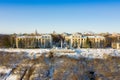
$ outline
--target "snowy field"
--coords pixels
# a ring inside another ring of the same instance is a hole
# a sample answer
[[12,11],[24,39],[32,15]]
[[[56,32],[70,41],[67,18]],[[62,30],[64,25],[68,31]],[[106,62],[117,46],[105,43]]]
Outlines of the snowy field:
[[[0,51],[5,52],[13,52],[18,54],[22,52],[27,53],[28,53],[29,58],[30,57],[33,57],[37,55],[38,53],[40,55],[44,53],[49,53],[47,52],[53,51],[55,54],[55,56],[59,56],[66,55],[70,57],[77,58],[81,57],[94,58],[102,58],[100,59],[104,58],[104,55],[116,56],[120,56],[120,50],[118,49],[71,49],[73,50],[67,49],[69,50],[65,49],[53,49],[55,50],[51,49],[0,49]],[[70,54],[69,52],[70,50]]]
[[[83,74],[86,75],[85,72],[86,74],[87,69],[92,68],[90,67],[94,64],[95,67],[94,68],[98,75],[102,75],[99,72],[99,71],[106,70],[106,71],[101,72],[103,76],[106,76],[105,72],[109,71],[111,71],[111,75],[117,71],[120,72],[120,64],[117,59],[119,59],[120,55],[120,50],[114,49],[71,49],[73,50],[69,49],[0,49],[0,57],[1,55],[0,64],[0,80],[53,80],[53,78],[57,80],[61,80],[61,78],[62,76],[64,80],[85,80],[89,80],[88,77],[84,77]],[[68,78],[73,74],[74,74],[74,68],[76,72],[77,76],[78,74],[82,76],[77,79]],[[108,58],[105,56],[117,57],[119,57],[114,60],[110,59],[106,60]],[[52,52],[54,57],[53,59],[49,57],[51,54]],[[105,78],[100,80],[106,80],[109,78],[105,77],[107,78],[103,77]],[[102,62],[104,62],[104,66],[103,64],[101,65],[101,61]],[[108,80],[112,80],[111,76]],[[83,72],[82,73],[78,70],[76,69],[81,69],[79,70]],[[80,68],[78,67],[83,66],[85,67]],[[99,66],[98,66],[97,62],[98,63],[100,64]],[[109,64],[113,64],[113,65],[110,66]],[[92,63],[91,61],[88,61],[92,59]],[[81,68],[86,68],[85,70]],[[86,58],[86,60],[83,59]],[[104,59],[106,61],[103,61]],[[73,70],[70,69],[73,68]],[[73,72],[70,72],[71,70]],[[117,63],[115,64],[113,63]],[[69,69],[70,71],[68,71]],[[115,79],[117,80],[117,78]],[[111,62],[108,62],[109,61]],[[108,69],[110,70],[107,70]],[[36,74],[33,74],[34,73]]]
[[49,52],[51,50],[49,49],[16,49],[10,48],[8,49],[0,49],[0,51],[9,52],[14,52],[18,53],[22,52],[31,53],[40,53]]

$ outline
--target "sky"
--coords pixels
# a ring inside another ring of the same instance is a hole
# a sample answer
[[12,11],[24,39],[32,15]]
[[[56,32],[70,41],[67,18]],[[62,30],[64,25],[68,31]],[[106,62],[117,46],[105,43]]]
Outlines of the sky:
[[103,32],[108,32],[112,33],[114,32],[119,33],[120,31],[120,0],[0,0],[0,33],[5,33],[9,34],[14,33],[33,33],[37,28],[38,33],[51,33],[54,31],[56,31],[58,33],[67,32],[71,33],[78,32],[85,32],[90,31],[98,33]]

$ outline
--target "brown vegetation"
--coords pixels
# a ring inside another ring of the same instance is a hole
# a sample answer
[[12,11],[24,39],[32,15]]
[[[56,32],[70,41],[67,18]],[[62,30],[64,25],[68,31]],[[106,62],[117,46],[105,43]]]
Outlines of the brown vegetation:
[[[23,57],[14,53],[10,53],[0,54],[1,58],[0,59],[1,62],[0,65],[9,66],[7,65],[15,63],[18,60],[23,59],[15,69],[11,74],[15,74],[18,75],[18,79],[30,80],[47,80],[51,78],[51,76],[53,80],[114,80],[112,79],[118,80],[120,79],[119,74],[120,76],[120,57],[117,57],[107,56],[106,59],[89,59],[85,58],[75,59],[64,56],[56,57],[52,52],[48,53],[50,55],[46,57],[46,53],[35,59],[29,59],[21,58]],[[52,75],[52,77],[50,70],[52,66],[54,69]],[[23,54],[22,52],[21,54]]]
[[6,48],[10,47],[11,43],[10,42],[10,35],[0,35],[0,48]]

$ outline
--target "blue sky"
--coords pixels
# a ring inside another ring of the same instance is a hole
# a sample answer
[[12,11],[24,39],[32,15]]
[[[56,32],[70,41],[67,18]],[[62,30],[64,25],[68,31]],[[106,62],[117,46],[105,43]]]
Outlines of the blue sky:
[[120,32],[120,0],[0,0],[0,33],[31,33],[35,31],[36,28],[39,33],[49,33],[54,31],[54,30],[59,33],[66,32],[71,32],[69,33],[76,32],[82,32],[86,31],[101,32]]

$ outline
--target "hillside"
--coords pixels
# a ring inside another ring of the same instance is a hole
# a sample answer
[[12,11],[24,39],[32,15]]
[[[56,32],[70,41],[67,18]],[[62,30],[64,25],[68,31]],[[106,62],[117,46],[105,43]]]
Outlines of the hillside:
[[[72,50],[57,50],[39,49],[0,49],[0,72],[0,80],[42,80],[119,80],[120,78],[120,58],[119,56],[120,52],[119,50],[109,49],[90,49]],[[97,55],[94,54],[99,54],[99,56]],[[100,55],[101,53],[101,57]]]

